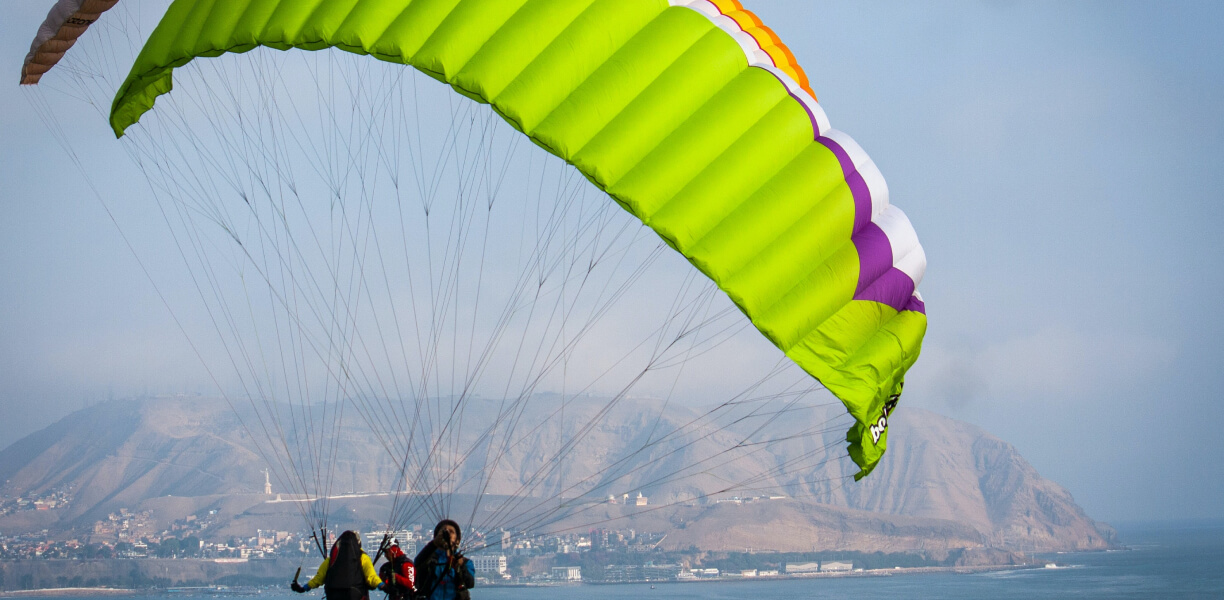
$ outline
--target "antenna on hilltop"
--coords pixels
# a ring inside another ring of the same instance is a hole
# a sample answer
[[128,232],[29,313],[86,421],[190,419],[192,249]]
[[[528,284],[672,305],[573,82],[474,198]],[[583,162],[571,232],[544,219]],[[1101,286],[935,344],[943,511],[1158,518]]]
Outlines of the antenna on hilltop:
[[264,493],[266,495],[272,495],[272,487],[270,481],[270,477],[268,469],[264,469],[263,472],[265,476]]

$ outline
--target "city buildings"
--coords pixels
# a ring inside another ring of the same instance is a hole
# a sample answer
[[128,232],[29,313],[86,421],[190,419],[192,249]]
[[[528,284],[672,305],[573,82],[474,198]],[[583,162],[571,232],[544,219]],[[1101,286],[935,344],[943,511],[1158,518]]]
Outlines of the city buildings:
[[468,557],[473,563],[477,575],[500,578],[507,576],[507,557],[503,554],[478,554]]
[[582,579],[580,567],[574,566],[551,567],[551,580],[561,582],[580,582]]

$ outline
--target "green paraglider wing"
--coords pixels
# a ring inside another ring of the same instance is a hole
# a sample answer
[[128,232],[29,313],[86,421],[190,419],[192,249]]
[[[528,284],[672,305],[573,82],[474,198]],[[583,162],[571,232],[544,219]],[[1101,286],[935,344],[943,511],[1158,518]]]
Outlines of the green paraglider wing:
[[414,67],[493,109],[532,141],[570,163],[718,284],[766,337],[843,401],[857,422],[847,435],[850,454],[865,476],[878,463],[887,442],[887,418],[901,390],[904,374],[917,358],[926,326],[925,308],[916,290],[926,259],[906,216],[888,203],[887,188],[875,165],[850,138],[831,128],[797,64],[772,32],[732,0],[223,0],[175,0],[148,41],[115,98],[110,123],[119,137],[172,88],[172,70],[196,58],[267,47],[284,50],[336,48]]

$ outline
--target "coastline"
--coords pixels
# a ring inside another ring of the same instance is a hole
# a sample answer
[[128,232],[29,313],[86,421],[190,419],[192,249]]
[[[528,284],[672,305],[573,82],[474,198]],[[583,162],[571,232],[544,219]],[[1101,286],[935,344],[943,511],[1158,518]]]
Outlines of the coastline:
[[[1021,565],[996,565],[941,567],[921,567],[861,570],[857,571],[745,577],[691,578],[680,579],[606,582],[599,581],[559,582],[490,583],[479,587],[488,589],[503,588],[556,588],[589,586],[652,585],[741,583],[750,582],[771,582],[795,580],[883,577],[944,573],[967,574],[995,571],[1038,569],[1044,567],[1042,563]],[[67,587],[4,591],[0,592],[0,598],[43,597],[166,595],[191,591],[205,591],[211,594],[248,595],[267,588],[256,586],[227,586],[222,589],[210,587],[180,587],[137,589],[98,587]]]
[[91,595],[132,595],[137,594],[138,590],[133,589],[98,587],[63,587],[61,588],[49,588],[25,590],[0,591],[0,598],[11,597],[49,597]]
[[486,588],[527,588],[550,587],[607,586],[652,584],[653,585],[734,583],[758,581],[778,581],[867,577],[881,577],[943,573],[968,574],[997,571],[1023,570],[1044,568],[1045,562],[1016,565],[990,565],[931,567],[904,567],[885,569],[873,569],[839,572],[815,573],[769,576],[691,578],[658,580],[605,581],[557,582],[491,583],[479,587]]

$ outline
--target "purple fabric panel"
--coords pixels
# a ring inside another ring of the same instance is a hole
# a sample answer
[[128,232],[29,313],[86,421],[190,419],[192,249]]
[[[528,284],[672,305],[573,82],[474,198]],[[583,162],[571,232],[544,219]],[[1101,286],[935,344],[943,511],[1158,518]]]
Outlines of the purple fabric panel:
[[868,222],[866,226],[852,236],[852,241],[858,253],[860,270],[856,290],[856,298],[869,286],[892,268],[893,257],[890,241],[885,233],[879,226],[872,222]]
[[815,140],[828,148],[837,158],[842,169],[844,177],[851,191],[855,206],[854,231],[858,232],[870,221],[872,210],[872,201],[869,188],[846,151],[836,141],[826,137],[820,137]]
[[854,231],[860,231],[870,222],[872,210],[871,194],[865,181],[860,172],[856,171],[845,172],[845,179],[852,193],[855,203],[855,216]]
[[870,222],[851,238],[859,257],[860,271],[854,299],[875,301],[888,305],[898,311],[911,310],[925,314],[925,308],[922,302],[913,297],[915,283],[908,275],[893,266],[891,242],[884,231],[875,222]]
[[[855,295],[854,300],[867,300],[879,302],[888,305],[898,311],[906,310],[912,300],[917,300],[913,297],[914,287],[914,281],[903,272],[893,267],[889,267],[884,273]],[[922,301],[917,301],[919,305]]]
[[925,314],[925,305],[913,296],[915,283],[908,275],[892,266],[893,258],[891,242],[883,230],[870,220],[872,208],[870,191],[863,177],[856,169],[851,159],[842,147],[830,138],[821,137],[816,140],[829,148],[838,159],[855,202],[854,232],[852,239],[860,260],[860,270],[854,299],[876,301],[889,305],[898,311],[911,310]]
[[[855,204],[855,212],[852,239],[860,259],[860,271],[854,299],[876,301],[886,304],[899,311],[908,310],[925,314],[925,304],[913,295],[915,283],[908,275],[892,266],[892,250],[890,241],[885,233],[875,223],[871,222],[872,204],[870,190],[846,151],[835,140],[820,135],[819,128],[814,114],[803,100],[790,92],[791,97],[805,110],[812,124],[815,140],[830,150],[837,158]],[[772,71],[762,69],[776,78],[785,89],[785,83]]]

